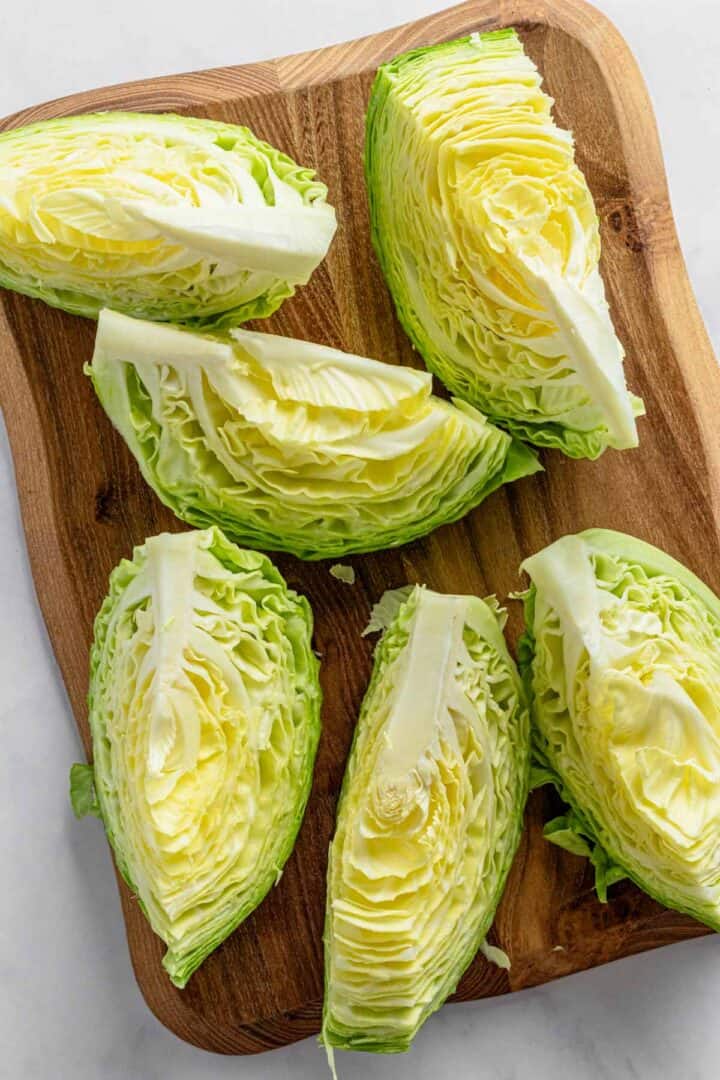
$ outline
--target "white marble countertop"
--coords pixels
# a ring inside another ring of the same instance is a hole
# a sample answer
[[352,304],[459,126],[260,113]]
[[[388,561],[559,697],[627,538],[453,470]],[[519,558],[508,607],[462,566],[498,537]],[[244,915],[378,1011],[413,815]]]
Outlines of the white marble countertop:
[[[306,1080],[327,1076],[323,1055],[313,1040],[255,1058],[220,1058],[189,1047],[162,1028],[145,1007],[130,968],[117,892],[103,833],[94,821],[74,822],[67,799],[67,768],[80,754],[80,744],[35,601],[19,517],[8,445],[2,428],[0,439],[0,712],[4,746],[0,761],[0,848],[3,852],[0,912],[0,1079],[7,1080],[185,1080],[196,1077],[253,1080]],[[720,1060],[720,939],[713,937],[658,951],[502,999],[445,1008],[428,1023],[405,1058],[341,1057],[342,1078],[551,1080],[560,1075],[576,1080],[717,1080]],[[439,8],[443,0],[210,0],[127,0],[111,8],[94,0],[36,0],[30,5],[0,4],[0,116],[41,100],[99,85],[167,73],[249,61],[315,47],[379,30]],[[598,0],[634,48],[655,103],[679,231],[691,278],[716,348],[720,353],[720,182],[720,4],[706,0]]]

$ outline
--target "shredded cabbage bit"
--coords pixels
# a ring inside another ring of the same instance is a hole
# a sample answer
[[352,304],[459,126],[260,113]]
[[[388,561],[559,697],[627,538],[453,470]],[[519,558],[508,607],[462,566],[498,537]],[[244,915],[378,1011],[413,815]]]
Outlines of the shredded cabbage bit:
[[355,570],[352,566],[341,564],[335,564],[329,568],[330,575],[339,581],[351,586],[355,584],[356,578]]
[[226,333],[204,334],[137,320],[105,309],[100,315],[93,362],[87,369],[106,412],[125,439],[151,488],[181,519],[195,526],[219,525],[233,541],[266,550],[283,550],[305,559],[331,558],[404,544],[464,515],[500,486],[541,468],[534,453],[485,420],[476,410],[462,403],[455,405],[433,396],[430,375],[300,340],[238,329]]
[[442,595],[417,586],[407,596],[397,590],[376,608],[375,627],[391,619],[376,649],[372,678],[362,707],[343,784],[329,860],[325,938],[325,996],[321,1039],[331,1055],[333,1048],[386,1052],[405,1051],[428,1016],[442,1005],[479,949],[488,960],[505,967],[510,963],[502,950],[485,942],[520,837],[529,776],[529,720],[521,682],[501,631],[502,612],[476,597]]
[[109,593],[97,617],[91,657],[89,713],[95,763],[72,766],[71,795],[76,815],[101,815],[121,874],[135,894],[154,931],[168,945],[163,964],[175,986],[182,987],[205,958],[254,910],[278,879],[295,842],[309,792],[320,727],[318,663],[311,649],[312,615],[307,601],[290,590],[266,556],[234,547],[217,529],[151,537],[111,573]]
[[547,839],[578,855],[590,856],[595,868],[598,895],[605,901],[609,886],[627,876],[657,900],[720,930],[720,865],[717,854],[720,831],[720,600],[689,570],[658,549],[630,536],[598,528],[560,539],[522,564],[533,582],[525,600],[527,632],[520,649],[521,665],[532,699],[535,747],[534,786],[553,782],[569,806],[567,812],[547,823]]
[[540,75],[514,30],[506,29],[407,52],[380,67],[372,89],[367,118],[366,170],[374,245],[405,330],[431,370],[456,394],[519,437],[541,446],[556,447],[573,457],[596,458],[606,447],[625,448],[638,445],[635,417],[643,411],[642,402],[627,392],[623,370],[623,348],[614,331],[598,266],[600,250],[598,219],[589,188],[575,161],[571,132],[558,128],[552,117],[552,99],[542,91]]
[[335,212],[326,202],[327,189],[312,173],[252,134],[247,128],[209,120],[165,114],[110,112],[55,119],[0,133],[0,285],[39,298],[66,311],[95,318],[103,306],[145,318],[219,326],[267,316],[308,279],[327,252],[336,228]]

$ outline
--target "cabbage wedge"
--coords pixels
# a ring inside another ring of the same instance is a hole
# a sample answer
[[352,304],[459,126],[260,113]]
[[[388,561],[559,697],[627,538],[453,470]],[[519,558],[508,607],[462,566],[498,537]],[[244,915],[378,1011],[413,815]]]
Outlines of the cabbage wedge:
[[181,116],[109,112],[46,121],[0,134],[0,284],[70,312],[95,318],[104,305],[145,318],[200,324],[229,325],[269,315],[308,278],[326,254],[336,227],[334,210],[326,203],[326,189],[311,172],[253,135],[246,127]]
[[525,599],[527,634],[522,649],[522,667],[532,693],[536,760],[535,783],[553,782],[569,806],[568,812],[545,826],[548,839],[576,853],[593,859],[598,894],[604,901],[609,885],[626,876],[660,902],[720,930],[720,867],[717,856],[720,827],[720,601],[695,575],[660,550],[625,534],[596,529],[560,539],[522,564],[533,583]]
[[552,100],[541,90],[541,78],[513,29],[506,29],[409,52],[380,67],[373,87],[367,117],[366,162],[373,240],[403,327],[431,370],[455,393],[521,438],[541,446],[556,447],[573,457],[595,458],[608,446],[621,449],[637,445],[636,416],[643,404],[627,392],[623,371],[623,349],[613,328],[598,267],[600,243],[596,211],[586,182],[575,162],[571,133],[556,127],[551,114]]
[[89,710],[94,766],[73,766],[70,794],[78,817],[90,812],[102,817],[121,874],[135,894],[152,927],[167,946],[163,964],[175,986],[183,987],[197,967],[257,906],[277,879],[294,845],[309,792],[319,731],[320,694],[317,661],[311,649],[312,615],[307,601],[291,591],[266,556],[237,548],[216,529],[150,538],[111,573],[109,593],[96,619],[91,659]]
[[397,590],[391,597],[397,612],[377,647],[372,678],[362,708],[343,785],[329,863],[325,939],[325,1000],[321,1038],[331,1056],[333,1048],[386,1052],[405,1051],[423,1023],[450,995],[478,949],[508,964],[500,950],[484,945],[521,833],[529,770],[529,723],[521,682],[502,635],[502,613],[491,603],[469,596],[447,596],[416,587],[405,601]]
[[237,329],[223,335],[201,335],[104,311],[100,316],[94,358],[88,370],[102,404],[136,458],[147,482],[178,517],[194,525],[218,524],[237,542],[264,549],[288,551],[309,560],[400,545],[466,513],[501,484],[539,469],[535,455],[465,404],[455,406],[432,396],[430,377],[425,373],[356,356],[302,341]]

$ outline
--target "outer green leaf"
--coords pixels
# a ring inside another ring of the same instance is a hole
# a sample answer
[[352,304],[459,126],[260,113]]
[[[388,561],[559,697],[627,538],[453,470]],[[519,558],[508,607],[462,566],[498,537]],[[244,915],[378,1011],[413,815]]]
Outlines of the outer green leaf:
[[573,813],[557,817],[546,824],[543,831],[543,835],[554,844],[576,855],[587,857],[591,857],[592,849],[578,830],[578,822]]
[[69,779],[70,783],[70,799],[75,816],[79,819],[89,815],[101,818],[100,806],[95,792],[93,768],[90,764],[76,763],[71,766]]
[[335,213],[326,203],[326,189],[311,172],[256,137],[245,127],[180,116],[111,112],[50,120],[0,134],[0,284],[71,312],[95,318],[104,306],[146,318],[218,326],[268,316],[307,279],[326,253],[335,231]]
[[572,811],[546,827],[550,839],[572,849],[578,836],[586,840],[595,869],[597,894],[605,901],[609,886],[627,876],[658,900],[720,930],[720,872],[716,858],[720,813],[720,600],[684,566],[652,546],[629,536],[604,530],[593,530],[561,539],[523,563],[533,583],[526,600],[527,637],[520,659],[533,694],[534,752],[540,777],[552,781]]
[[572,457],[596,457],[608,446],[623,448],[637,445],[635,418],[643,404],[627,393],[623,372],[623,349],[613,329],[598,268],[600,245],[597,216],[587,184],[574,160],[572,136],[553,123],[550,98],[542,92],[540,76],[513,29],[507,29],[409,52],[380,67],[373,87],[367,117],[366,162],[373,240],[403,326],[430,369],[454,392],[523,440],[560,449]]
[[[136,895],[153,928],[168,947],[163,963],[173,983],[182,988],[195,969],[254,909],[277,880],[295,842],[309,792],[319,731],[320,693],[317,662],[311,648],[312,616],[307,602],[290,590],[266,556],[234,547],[218,529],[152,537],[112,572],[108,595],[96,619],[91,661],[89,716],[93,739],[95,788],[119,870]],[[87,784],[88,773],[74,777]]]
[[595,888],[599,899],[602,903],[607,903],[607,889],[613,884],[630,876],[623,868],[614,863],[609,855],[600,844],[595,844],[590,857],[595,869]]
[[530,772],[530,790],[532,791],[549,783],[555,784],[556,780],[556,776],[551,770],[533,762]]
[[343,785],[329,863],[327,917],[325,933],[325,997],[322,1036],[325,1046],[381,1052],[405,1051],[425,1019],[446,1000],[478,949],[495,962],[507,963],[506,956],[485,942],[520,836],[529,772],[528,716],[519,676],[505,645],[496,610],[475,597],[441,595],[417,587],[400,607],[377,647],[371,683],[364,700]]
[[464,403],[456,406],[433,396],[428,374],[301,341],[235,329],[230,335],[202,335],[102,312],[90,374],[102,404],[134,454],[149,485],[180,518],[198,527],[218,523],[233,540],[264,549],[289,551],[303,558],[315,559],[386,548],[405,543],[465,514],[503,483],[540,469],[535,456]]

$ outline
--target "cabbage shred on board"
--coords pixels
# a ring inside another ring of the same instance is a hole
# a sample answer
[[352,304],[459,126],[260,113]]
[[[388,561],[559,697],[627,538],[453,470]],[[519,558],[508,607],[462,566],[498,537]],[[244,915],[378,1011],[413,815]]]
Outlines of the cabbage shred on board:
[[557,447],[573,457],[597,457],[606,447],[625,448],[637,445],[636,418],[643,404],[627,392],[623,370],[623,348],[613,328],[598,267],[600,244],[597,215],[588,186],[574,159],[572,135],[556,126],[551,113],[552,100],[542,91],[540,76],[513,29],[507,29],[408,52],[380,67],[373,86],[367,117],[366,168],[374,243],[402,324],[430,369],[454,392],[519,437],[541,446]]
[[70,794],[78,817],[91,812],[101,816],[119,868],[154,930],[168,947],[163,962],[173,984],[182,988],[202,961],[254,910],[277,880],[293,847],[309,793],[320,726],[319,665],[311,649],[312,615],[307,600],[291,591],[267,557],[235,547],[217,529],[151,537],[112,572],[109,593],[97,617],[91,657],[89,713],[94,764],[73,766]]
[[106,112],[45,121],[0,134],[0,285],[41,299],[74,314],[95,317],[104,305],[139,317],[203,325],[229,325],[269,315],[309,277],[326,254],[336,228],[335,212],[326,202],[327,189],[312,173],[241,126],[191,117],[118,112]]

